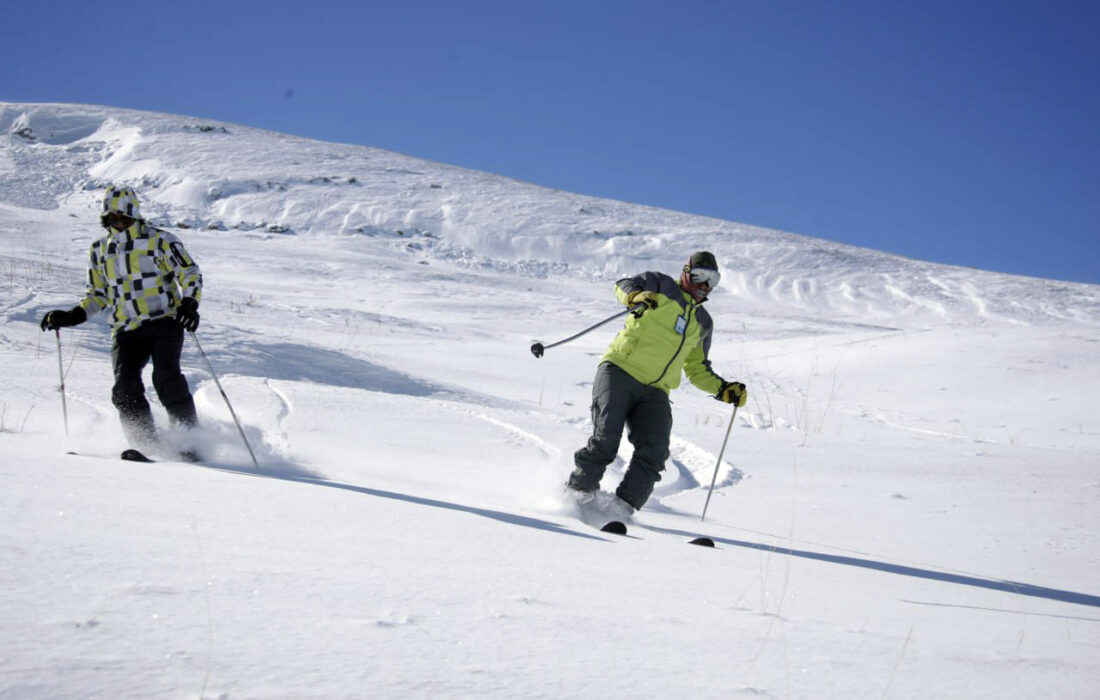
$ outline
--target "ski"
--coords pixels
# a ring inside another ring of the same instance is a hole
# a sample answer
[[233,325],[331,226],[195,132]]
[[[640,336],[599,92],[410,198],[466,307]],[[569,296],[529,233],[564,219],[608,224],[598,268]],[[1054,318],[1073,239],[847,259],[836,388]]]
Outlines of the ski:
[[[610,520],[597,528],[602,532],[623,536],[628,535],[628,527],[624,522],[617,520]],[[715,548],[715,542],[710,537],[704,536],[698,536],[688,541],[688,544],[705,547]],[[591,525],[596,526],[599,521],[594,521]]]
[[[153,463],[158,461],[147,456],[136,449],[131,448],[123,451],[120,456],[121,460],[149,463]],[[199,455],[195,452],[191,450],[182,450],[176,454],[176,461],[195,464],[201,462]]]
[[[602,532],[624,536],[628,534],[628,529],[626,524],[620,521],[614,520],[605,523],[598,529]],[[715,544],[712,538],[704,536],[698,536],[688,541],[689,544],[711,548],[715,548]]]
[[626,535],[628,531],[627,527],[622,521],[613,520],[604,524],[599,531],[618,535]]
[[[695,536],[686,543],[710,548],[716,548],[716,544],[712,538],[702,535]],[[670,531],[666,531],[661,528],[641,524],[637,524],[642,528],[651,531],[671,535],[688,536],[692,534],[680,532],[676,533]]]
[[[602,492],[598,492],[589,497],[579,501],[575,495],[570,495],[571,499],[577,504],[579,519],[585,524],[605,533],[626,536],[630,530],[624,520],[614,519],[616,513],[604,505],[611,500],[611,496]],[[688,540],[688,544],[711,548],[715,548],[715,541],[709,537],[700,535]],[[643,524],[634,523],[643,528],[659,532],[661,528],[652,528]]]
[[[118,460],[145,463],[155,463],[159,461],[148,456],[138,450],[130,448],[124,450],[119,454]],[[194,464],[201,463],[201,460],[195,452],[186,450],[178,453],[176,460],[168,460]],[[80,453],[73,451],[68,451],[67,455],[90,457],[94,457],[102,459],[113,459],[112,457],[103,455],[92,455]]]

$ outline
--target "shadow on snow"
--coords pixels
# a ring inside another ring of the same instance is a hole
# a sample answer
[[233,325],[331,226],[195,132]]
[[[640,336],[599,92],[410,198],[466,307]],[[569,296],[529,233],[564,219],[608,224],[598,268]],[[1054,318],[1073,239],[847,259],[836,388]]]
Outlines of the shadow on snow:
[[299,381],[339,387],[352,388],[417,397],[428,397],[447,392],[446,388],[379,365],[338,352],[317,347],[286,342],[278,343],[263,343],[238,340],[228,349],[219,347],[206,350],[220,373],[263,377],[268,379]]
[[[738,547],[878,571],[916,578],[926,579],[1063,602],[1100,608],[1100,596],[1039,586],[1020,582],[982,578],[968,575],[944,572],[850,556],[828,554],[806,550],[801,550],[721,537],[711,537],[715,542]],[[646,526],[650,530],[683,537],[694,537],[700,534],[660,527]]]
[[322,477],[313,475],[308,472],[297,472],[280,469],[259,472],[241,467],[211,464],[208,468],[234,473],[343,490],[380,498],[385,498],[417,505],[439,508],[476,515],[512,525],[517,525],[555,533],[608,542],[606,538],[575,531],[553,522],[485,508],[480,508],[444,501],[379,489],[326,480]]
[[339,352],[318,347],[287,342],[275,343],[252,342],[238,339],[229,347],[207,348],[207,353],[219,374],[232,374],[278,380],[296,381],[420,398],[433,398],[485,405],[508,405],[508,402],[464,389],[427,381],[396,370]]

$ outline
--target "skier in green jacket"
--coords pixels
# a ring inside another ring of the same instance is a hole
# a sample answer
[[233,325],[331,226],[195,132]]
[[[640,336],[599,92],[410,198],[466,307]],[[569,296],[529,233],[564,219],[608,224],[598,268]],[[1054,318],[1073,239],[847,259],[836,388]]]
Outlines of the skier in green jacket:
[[748,396],[744,383],[726,381],[712,370],[708,357],[713,333],[712,319],[702,305],[721,279],[716,260],[711,252],[701,251],[693,253],[677,281],[665,274],[652,271],[617,281],[615,292],[620,303],[635,308],[601,360],[594,379],[592,409],[593,433],[585,446],[574,453],[575,468],[567,483],[567,491],[580,505],[593,500],[607,466],[616,458],[624,426],[635,452],[607,510],[616,519],[627,519],[648,500],[669,456],[669,446],[672,421],[669,391],[679,386],[683,372],[694,386],[722,401],[743,406]]

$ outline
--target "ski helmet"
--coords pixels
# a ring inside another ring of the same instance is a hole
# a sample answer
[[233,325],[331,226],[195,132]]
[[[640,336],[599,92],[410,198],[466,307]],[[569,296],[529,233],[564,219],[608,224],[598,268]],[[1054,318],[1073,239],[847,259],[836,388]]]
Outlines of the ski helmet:
[[691,294],[698,300],[706,299],[706,293],[716,288],[720,279],[717,262],[714,255],[707,251],[697,251],[691,255],[687,264],[684,265],[680,280],[680,286]]
[[688,264],[689,268],[704,268],[712,270],[718,270],[718,265],[715,257],[711,252],[705,251],[697,251],[691,255]]

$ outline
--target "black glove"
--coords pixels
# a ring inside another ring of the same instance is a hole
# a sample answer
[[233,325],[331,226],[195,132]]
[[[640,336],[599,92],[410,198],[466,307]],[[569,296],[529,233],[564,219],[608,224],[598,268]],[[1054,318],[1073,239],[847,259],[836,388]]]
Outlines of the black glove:
[[69,310],[54,310],[49,312],[44,315],[41,321],[40,326],[43,331],[50,330],[79,325],[87,320],[87,315],[84,309],[80,306],[76,306]]
[[734,404],[739,407],[745,406],[747,398],[747,392],[746,387],[743,383],[737,382],[724,382],[715,398],[724,402]]
[[176,318],[186,331],[194,333],[199,326],[200,318],[198,311],[198,302],[193,298],[188,297],[182,299],[176,311]]

